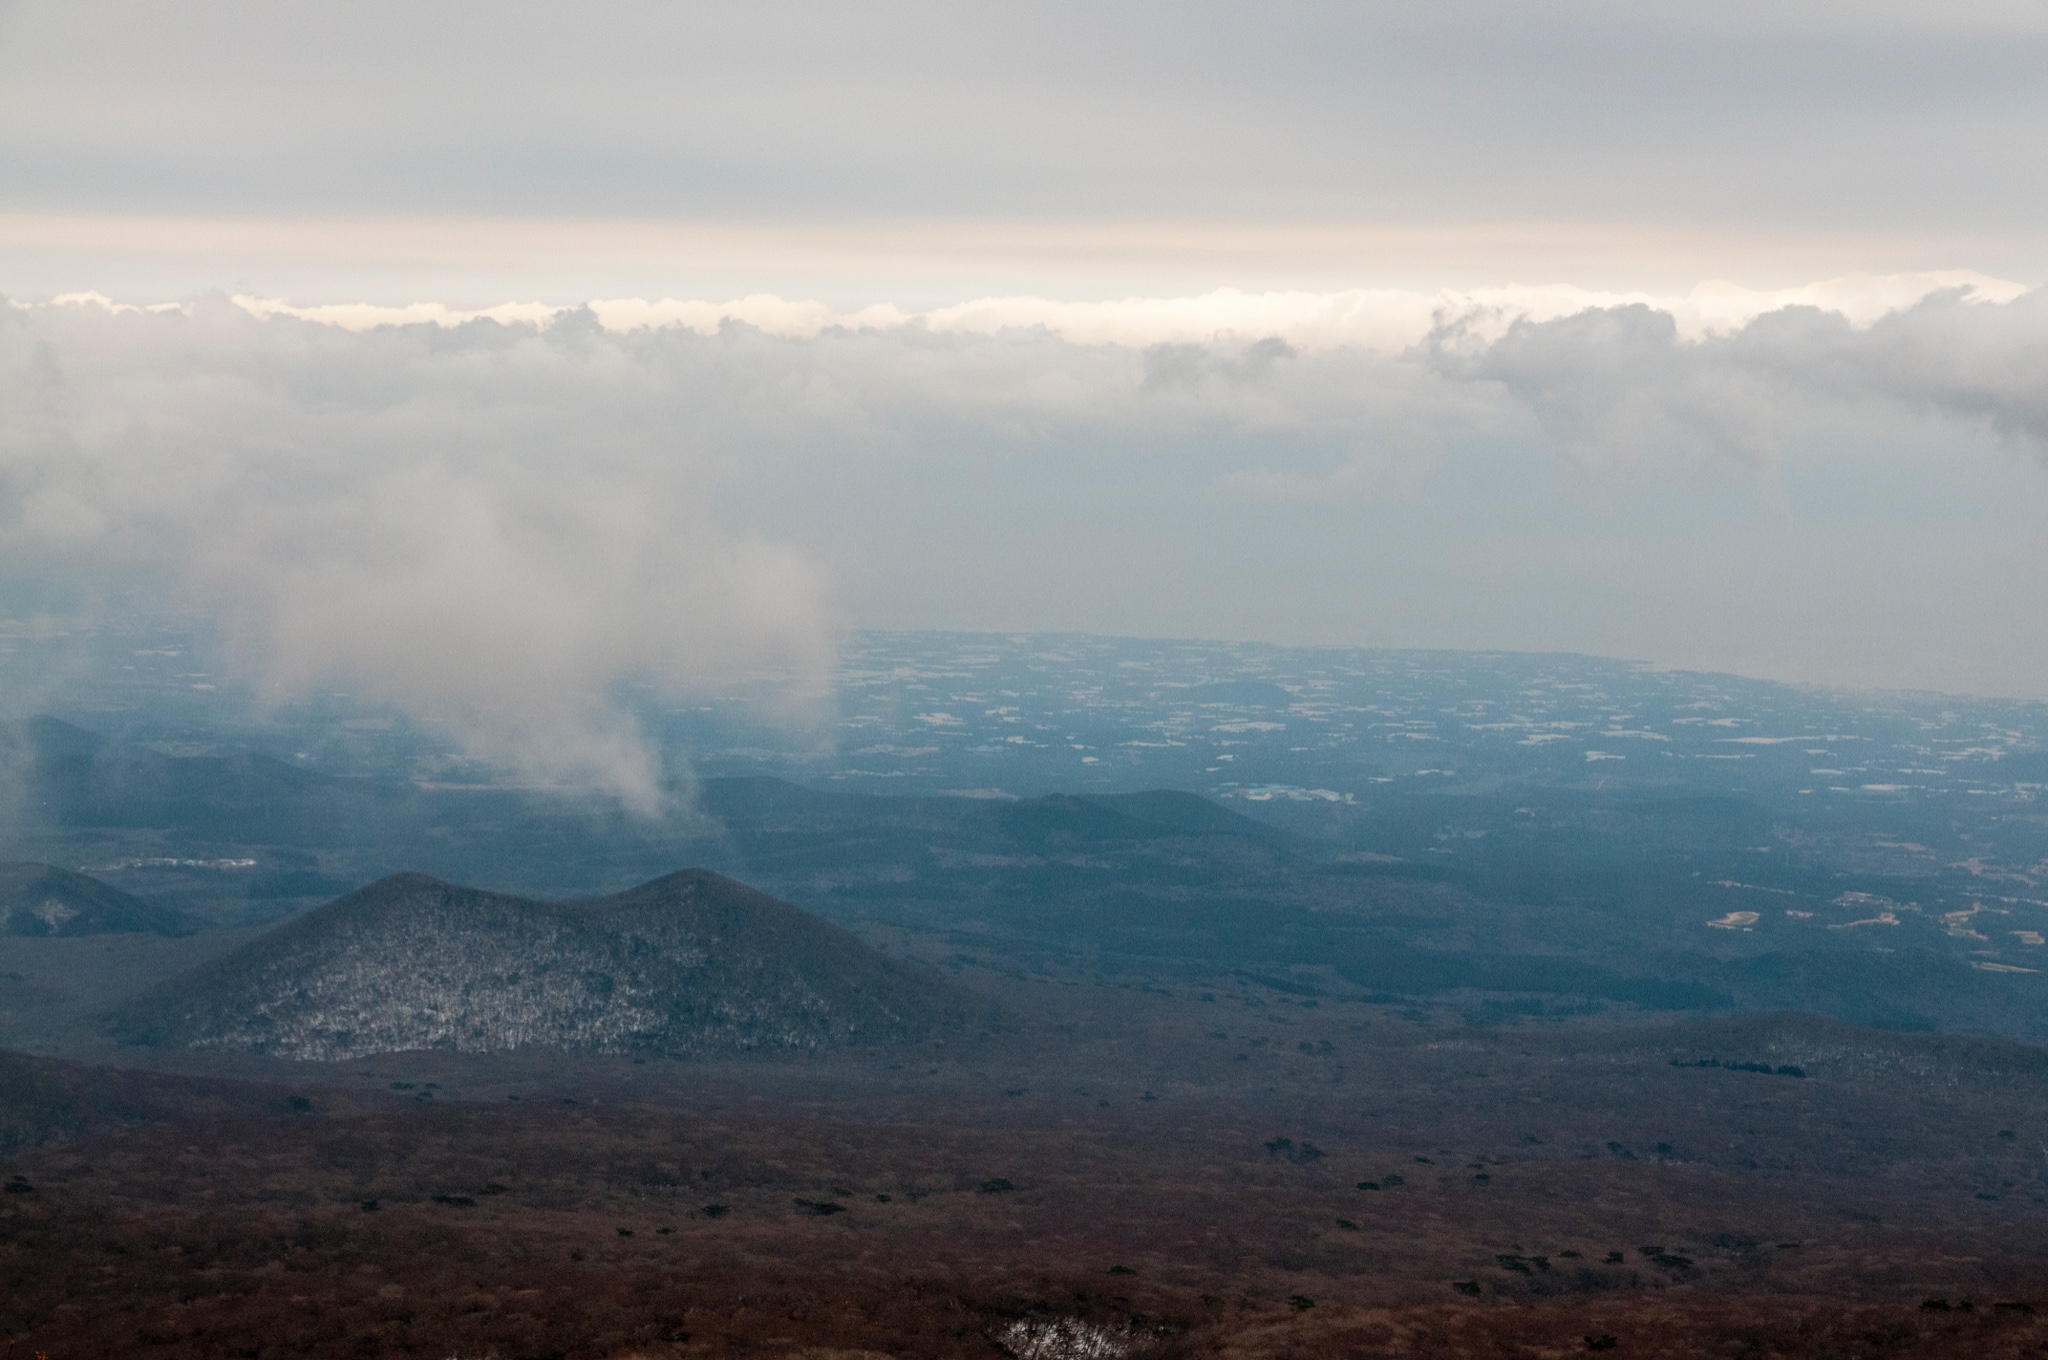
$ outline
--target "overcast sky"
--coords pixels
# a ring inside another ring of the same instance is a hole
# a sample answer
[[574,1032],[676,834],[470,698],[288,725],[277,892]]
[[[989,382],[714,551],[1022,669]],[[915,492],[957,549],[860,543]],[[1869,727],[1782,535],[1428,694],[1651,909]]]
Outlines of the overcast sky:
[[352,669],[401,703],[473,706],[482,731],[572,727],[615,769],[630,746],[602,694],[628,673],[689,687],[767,660],[825,666],[836,626],[1051,628],[1327,643],[1583,650],[1800,680],[2048,696],[2048,306],[2032,290],[2048,272],[2048,9],[2032,4],[1152,4],[122,3],[0,4],[0,431],[0,544],[15,611],[146,596],[235,619],[279,685]]
[[13,0],[0,6],[0,205],[9,213],[5,287],[16,293],[95,286],[93,253],[135,253],[122,278],[201,287],[225,278],[319,289],[324,275],[391,302],[415,280],[457,290],[584,284],[574,294],[831,290],[834,301],[938,304],[971,292],[1110,290],[1157,280],[1177,286],[1541,283],[1678,288],[1710,276],[1775,287],[1848,272],[1970,267],[2029,280],[2048,269],[2039,224],[2048,218],[2048,14],[2039,3],[1371,3],[693,4],[354,0],[349,4]]

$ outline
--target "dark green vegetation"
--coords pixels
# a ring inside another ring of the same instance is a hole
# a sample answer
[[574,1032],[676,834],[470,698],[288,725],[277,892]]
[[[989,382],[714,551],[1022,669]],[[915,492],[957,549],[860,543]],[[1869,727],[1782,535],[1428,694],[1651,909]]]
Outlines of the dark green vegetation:
[[[945,933],[964,957],[1001,969],[1053,968],[1079,960],[1106,973],[1192,977],[1244,971],[1309,995],[1472,996],[1475,1015],[1561,1015],[1616,1005],[1659,1010],[1805,1010],[1892,1029],[1954,1028],[2048,1037],[2048,975],[1976,969],[1940,914],[1915,908],[1878,927],[1842,924],[1886,912],[1861,895],[1838,903],[1850,878],[1819,855],[1766,857],[1749,848],[1770,826],[1723,827],[1724,805],[1647,807],[1597,796],[1551,795],[1540,816],[1493,799],[1443,798],[1403,809],[1353,805],[1276,828],[1184,794],[1056,796],[1005,803],[820,794],[766,781],[707,781],[701,805],[722,820],[746,874],[835,919]],[[1744,932],[1707,924],[1761,895],[1776,904],[1777,922]],[[1445,824],[1488,849],[1433,856]],[[1758,883],[1735,889],[1723,886],[1738,871]]]
[[[362,791],[366,803],[412,808],[387,838],[356,848],[308,835],[288,847],[247,838],[204,841],[194,866],[139,864],[131,876],[165,882],[192,915],[211,905],[225,922],[245,921],[265,863],[303,859],[316,881],[338,883],[411,853],[421,867],[546,896],[691,860],[709,863],[875,941],[900,932],[948,941],[956,962],[1023,974],[1074,970],[1124,977],[1224,977],[1244,972],[1309,995],[1467,997],[1474,1017],[1559,1016],[1615,1006],[1665,1011],[1804,1010],[1879,1027],[2048,1037],[2048,978],[2011,920],[2039,921],[2011,894],[1957,895],[1939,865],[1916,869],[1910,854],[1880,870],[1857,868],[1860,851],[1726,799],[1671,800],[1551,790],[1539,804],[1470,794],[1342,805],[1260,805],[1261,821],[1191,794],[1163,791],[1004,800],[852,795],[758,777],[706,779],[696,790],[697,817],[648,825],[511,793]],[[111,858],[138,843],[82,828],[42,837]],[[273,812],[327,827],[331,790],[322,784],[316,808]]]
[[1467,998],[1474,1017],[1582,1015],[1602,1007],[1679,1011],[1806,1010],[1874,1026],[2048,1039],[2048,822],[2040,806],[2048,724],[2040,705],[1829,695],[1582,658],[1319,652],[1087,639],[966,639],[941,636],[870,639],[850,655],[834,743],[763,723],[744,699],[644,716],[656,738],[685,743],[702,780],[680,783],[671,815],[639,819],[614,806],[500,785],[406,721],[327,702],[228,740],[203,724],[243,722],[224,698],[203,711],[174,675],[99,695],[144,715],[101,733],[46,717],[14,731],[24,789],[13,854],[98,870],[133,895],[226,927],[273,921],[394,872],[415,871],[535,898],[608,892],[694,862],[730,874],[868,937],[944,937],[959,956],[997,969],[1192,978],[1240,972],[1329,994]]

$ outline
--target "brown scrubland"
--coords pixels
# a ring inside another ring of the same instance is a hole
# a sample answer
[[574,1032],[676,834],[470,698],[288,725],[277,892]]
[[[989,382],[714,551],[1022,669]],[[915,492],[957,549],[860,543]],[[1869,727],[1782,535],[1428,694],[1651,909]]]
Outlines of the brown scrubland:
[[[1481,1024],[1474,1009],[1316,1002],[1248,984],[1126,987],[985,979],[1013,1021],[1004,1029],[909,1047],[754,1060],[675,1062],[621,1056],[397,1054],[331,1065],[130,1052],[124,1067],[6,1058],[5,1194],[0,1196],[0,1331],[23,1357],[443,1357],[1155,1355],[1159,1356],[1998,1356],[2040,1353],[2048,1341],[2047,1095],[2037,1049],[1987,1040],[1893,1035],[1792,1015],[1714,1021],[1618,1015]],[[1032,1323],[1084,1330],[1108,1350],[1029,1350]]]

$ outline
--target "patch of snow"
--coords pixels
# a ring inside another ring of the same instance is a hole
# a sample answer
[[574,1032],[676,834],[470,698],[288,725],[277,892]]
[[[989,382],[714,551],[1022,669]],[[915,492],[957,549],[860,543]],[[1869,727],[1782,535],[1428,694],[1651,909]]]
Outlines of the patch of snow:
[[999,1346],[1015,1360],[1109,1360],[1126,1355],[1131,1348],[1131,1337],[1127,1328],[1101,1326],[1076,1318],[1020,1319],[999,1332],[995,1338]]

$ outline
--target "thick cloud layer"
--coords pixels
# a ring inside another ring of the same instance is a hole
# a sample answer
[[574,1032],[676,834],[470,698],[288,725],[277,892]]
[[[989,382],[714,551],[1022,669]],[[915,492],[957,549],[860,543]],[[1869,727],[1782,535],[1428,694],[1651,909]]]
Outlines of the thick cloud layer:
[[1822,421],[1850,425],[1917,415],[1984,425],[2038,451],[2048,445],[2048,295],[2037,292],[1989,307],[1968,290],[1946,290],[1859,327],[1841,313],[1806,305],[1766,312],[1728,334],[1686,342],[1673,315],[1641,304],[1596,309],[1544,322],[1518,321],[1501,338],[1459,348],[1457,326],[1432,337],[1444,372],[1497,383],[1535,411],[1553,437],[1573,450],[1622,457],[1700,439],[1733,453],[1760,454]]
[[[1798,489],[1788,459],[1841,486],[1987,484],[1986,444],[2048,447],[2048,300],[1982,279],[1828,287],[1759,301],[1574,299],[1562,290],[1448,299],[1213,297],[1066,307],[1008,298],[915,317],[881,308],[855,318],[774,299],[437,316],[397,325],[360,309],[305,315],[213,297],[155,311],[88,301],[0,308],[0,559],[10,580],[212,611],[229,625],[245,667],[280,696],[337,681],[456,725],[476,749],[552,781],[596,786],[651,807],[660,774],[615,695],[636,681],[687,694],[772,666],[824,681],[835,619],[896,625],[1073,627],[1449,645],[1578,646],[1823,679],[1888,679],[1999,689],[2038,660],[2022,640],[1970,658],[1940,633],[1957,602],[1884,591],[1852,562],[1803,616],[1777,581],[1715,580],[1735,560],[1765,561],[1740,536],[1776,533],[1777,570],[1819,576],[1873,525],[1900,543],[1956,531],[1911,490],[1880,520],[1844,527],[1786,519]],[[1740,641],[1684,652],[1660,621],[1689,608]],[[1942,587],[2048,571],[2037,533],[2006,543],[2025,559]],[[1602,507],[1616,468],[1645,493],[1640,523]],[[1919,670],[1869,673],[1863,655],[1947,657]],[[2017,515],[2044,477],[2035,469],[1995,499]],[[1683,501],[1684,533],[1665,533],[1661,503]],[[1810,641],[1822,613],[1843,636]]]
[[[1385,288],[1325,293],[1294,291],[1251,293],[1229,287],[1198,296],[1136,297],[1078,303],[1031,296],[993,296],[912,313],[883,302],[851,311],[772,295],[753,295],[727,301],[612,299],[563,308],[531,301],[463,311],[436,302],[396,306],[357,303],[304,306],[242,294],[233,301],[253,314],[315,320],[353,330],[420,323],[450,326],[479,319],[547,325],[565,313],[587,311],[609,331],[680,326],[708,336],[735,320],[776,337],[814,338],[826,330],[888,330],[914,326],[942,335],[993,335],[1017,329],[1041,329],[1077,344],[1135,346],[1276,337],[1305,348],[1345,347],[1392,358],[1452,325],[1465,337],[1497,338],[1510,324],[1562,319],[1594,310],[1643,305],[1670,316],[1683,339],[1729,334],[1765,313],[1796,307],[1817,308],[1863,326],[1943,292],[1971,301],[2009,301],[2025,293],[2025,286],[1965,269],[1879,276],[1858,274],[1798,287],[1760,291],[1725,282],[1703,283],[1682,296],[1605,292],[1566,285],[1427,291]],[[58,301],[112,303],[99,294],[79,294]]]
[[476,748],[547,780],[599,785],[645,807],[657,799],[658,771],[612,696],[615,685],[645,678],[677,692],[723,683],[760,666],[798,667],[817,680],[829,654],[825,590],[799,550],[720,527],[709,506],[721,456],[694,403],[647,357],[564,323],[546,334],[488,323],[449,335],[430,327],[352,334],[325,325],[261,321],[226,303],[203,301],[183,311],[115,313],[93,305],[17,311],[0,323],[0,541],[9,562],[104,593],[211,610],[226,622],[246,667],[279,694],[339,681],[456,726]]

